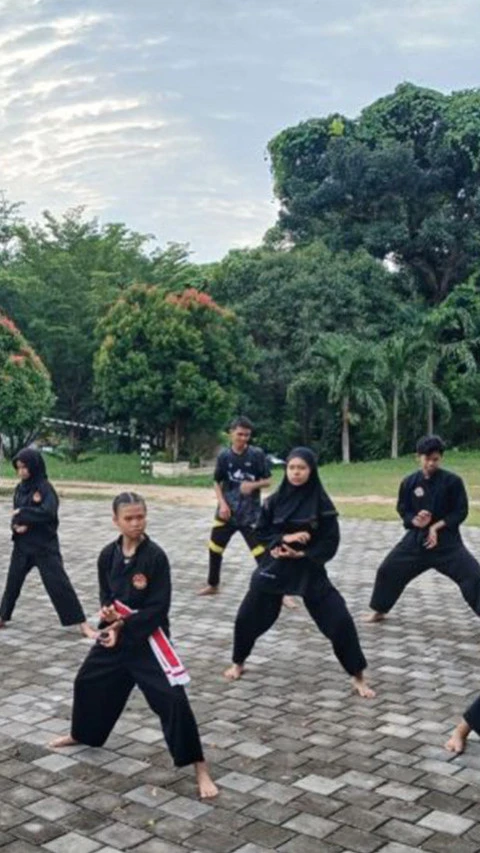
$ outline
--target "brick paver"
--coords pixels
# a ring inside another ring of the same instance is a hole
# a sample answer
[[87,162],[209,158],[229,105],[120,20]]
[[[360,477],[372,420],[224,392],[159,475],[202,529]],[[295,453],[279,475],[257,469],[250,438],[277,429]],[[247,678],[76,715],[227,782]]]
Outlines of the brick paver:
[[[155,720],[139,692],[134,691],[123,716],[103,750],[79,747],[57,754],[47,749],[48,740],[68,728],[73,678],[90,644],[70,629],[61,629],[35,571],[29,577],[10,628],[0,632],[0,853],[26,853],[38,848],[55,853],[113,853],[123,850],[145,853],[266,853],[269,849],[285,853],[410,853],[414,850],[480,852],[480,741],[473,736],[465,754],[454,759],[442,750],[444,739],[466,704],[480,688],[479,624],[451,582],[431,572],[411,585],[384,626],[362,626],[377,564],[400,533],[399,524],[346,521],[342,523],[342,546],[329,570],[356,619],[378,698],[368,703],[351,693],[349,682],[303,608],[282,612],[276,627],[258,643],[243,681],[229,686],[220,675],[230,659],[233,617],[248,583],[252,565],[243,541],[233,541],[224,560],[222,595],[212,599],[198,598],[196,592],[205,580],[211,508],[152,505],[149,531],[166,548],[172,563],[174,589],[172,615],[174,638],[193,678],[189,691],[213,774],[222,788],[216,803],[199,803],[191,769],[174,770]],[[99,549],[114,535],[107,501],[63,500],[61,511],[61,538],[67,569],[91,617],[97,610],[95,561]],[[9,555],[9,503],[0,501],[3,523],[0,533],[2,585]],[[469,528],[464,537],[474,552],[480,552],[480,529]]]

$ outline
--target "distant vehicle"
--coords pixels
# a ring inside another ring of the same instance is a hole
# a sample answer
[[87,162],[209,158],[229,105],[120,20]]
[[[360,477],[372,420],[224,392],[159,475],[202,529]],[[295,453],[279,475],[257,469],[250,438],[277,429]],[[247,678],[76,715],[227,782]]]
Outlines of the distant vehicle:
[[272,466],[280,466],[284,467],[286,464],[285,460],[272,453],[268,453],[266,458]]

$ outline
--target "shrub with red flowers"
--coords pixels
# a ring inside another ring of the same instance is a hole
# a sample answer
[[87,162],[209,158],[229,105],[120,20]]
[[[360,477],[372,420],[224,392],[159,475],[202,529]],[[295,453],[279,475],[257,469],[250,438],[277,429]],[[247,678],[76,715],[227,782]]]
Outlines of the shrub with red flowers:
[[219,306],[211,297],[192,288],[173,294],[152,286],[134,285],[122,295],[99,325],[102,343],[96,357],[95,368],[96,388],[99,399],[110,418],[126,424],[133,418],[139,428],[153,435],[169,436],[175,456],[195,430],[201,430],[215,433],[235,411],[242,391],[251,378],[253,352],[251,342],[234,313]]
[[12,321],[0,312],[0,435],[7,439],[5,443],[7,451],[14,452],[31,438],[41,424],[41,418],[48,413],[54,401],[49,374],[41,361]]

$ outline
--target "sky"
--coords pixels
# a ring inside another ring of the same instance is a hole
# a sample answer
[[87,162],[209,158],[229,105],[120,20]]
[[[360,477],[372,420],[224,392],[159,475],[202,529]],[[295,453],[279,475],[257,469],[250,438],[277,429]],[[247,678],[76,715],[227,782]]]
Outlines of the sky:
[[282,129],[314,116],[338,112],[354,117],[365,106],[406,80],[446,92],[479,86],[480,2],[474,0],[191,0],[0,0],[0,187],[10,201],[24,201],[23,214],[30,220],[38,219],[45,208],[57,214],[83,204],[89,217],[97,216],[100,222],[122,221],[134,230],[154,235],[161,247],[172,241],[189,244],[194,262],[216,261],[233,248],[256,245],[275,222],[277,209],[266,148],[268,141]]

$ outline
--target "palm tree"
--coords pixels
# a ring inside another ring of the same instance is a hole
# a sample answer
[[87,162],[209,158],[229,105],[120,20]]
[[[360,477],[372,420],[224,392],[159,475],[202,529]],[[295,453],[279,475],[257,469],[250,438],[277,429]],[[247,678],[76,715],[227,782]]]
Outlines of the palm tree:
[[407,396],[422,361],[422,356],[425,352],[425,344],[421,337],[412,337],[397,333],[387,340],[380,350],[381,355],[378,361],[377,377],[389,386],[391,392],[392,414],[391,459],[398,459],[399,429],[399,413],[400,403],[406,401]]
[[360,419],[359,411],[364,410],[372,412],[382,423],[385,419],[386,411],[385,401],[375,382],[375,370],[379,357],[378,347],[371,343],[365,343],[350,335],[343,335],[332,333],[323,335],[317,342],[315,349],[319,362],[319,370],[325,371],[324,381],[326,385],[329,402],[339,406],[341,413],[342,435],[342,462],[350,463],[350,425]]
[[416,398],[425,409],[427,432],[431,434],[434,430],[434,418],[435,408],[440,409],[448,418],[452,412],[448,399],[439,386],[440,368],[447,362],[452,363],[466,375],[478,370],[473,349],[479,345],[468,311],[458,307],[452,310],[447,302],[428,314],[421,331],[421,338],[424,350],[424,357],[415,375],[414,386]]

